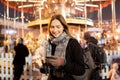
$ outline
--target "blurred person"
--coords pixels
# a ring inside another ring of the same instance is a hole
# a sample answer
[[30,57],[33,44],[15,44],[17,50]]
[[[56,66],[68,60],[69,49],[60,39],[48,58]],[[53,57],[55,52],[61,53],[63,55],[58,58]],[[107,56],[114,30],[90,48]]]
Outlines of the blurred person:
[[4,43],[4,52],[7,53],[8,53],[8,48],[9,48],[7,40],[5,38]]
[[117,50],[118,48],[118,44],[117,40],[113,37],[110,39],[110,50]]
[[94,60],[95,61],[94,57],[95,59],[94,50],[94,46],[89,43],[92,43],[96,45],[98,44],[98,40],[96,39],[92,36],[91,36],[89,32],[85,32],[84,35],[84,40],[86,40],[87,48],[89,48],[91,53]]
[[91,73],[92,77],[91,75],[91,80],[100,80],[100,76],[99,72],[100,66],[99,68],[100,64],[100,57],[99,59],[100,55],[97,53],[96,49],[97,51],[97,47],[96,47],[98,43],[98,41],[95,37],[91,36],[89,32],[85,32],[83,38],[84,36],[84,38],[86,41],[87,46],[86,49],[89,49],[94,62],[96,66],[93,73],[92,75]]
[[106,31],[104,29],[103,32],[101,34],[101,38],[106,39],[107,37]]
[[9,52],[13,52],[14,48],[14,43],[12,39],[12,36],[10,35],[8,35],[7,39],[9,48]]
[[101,34],[99,42],[99,46],[105,48],[106,43],[107,35],[105,30],[103,30],[103,32]]
[[25,57],[27,57],[29,54],[28,48],[23,44],[23,40],[24,39],[20,38],[19,37],[17,45],[14,47],[15,54],[13,62],[14,68],[14,76],[13,80],[20,80],[20,78],[22,74],[24,69],[24,65],[26,64]]
[[[57,15],[53,15],[50,21],[49,26],[49,33],[50,35],[47,46],[46,47],[47,51],[46,58],[46,63],[44,63],[43,68],[40,69],[41,72],[44,73],[48,72],[49,75],[48,80],[79,80],[79,78],[77,78],[85,73],[85,68],[83,56],[82,53],[83,55],[83,50],[78,41],[72,37],[71,36],[68,30],[68,26],[63,16],[58,14]],[[49,67],[47,71],[46,70],[47,65]],[[45,65],[45,64],[47,64],[46,68]],[[38,64],[39,66],[39,63]]]
[[4,53],[8,53],[8,44],[6,38],[3,42],[3,46],[1,47],[0,48],[0,54]]
[[109,74],[110,80],[120,80],[120,64],[118,63],[114,63],[113,62],[112,67],[109,72]]
[[80,42],[80,43],[81,46],[84,50],[87,46],[86,42],[83,38]]
[[41,66],[39,67],[42,67],[42,59],[43,61],[45,57],[45,52],[46,54],[45,49],[44,47],[40,45],[39,47],[35,49],[34,54],[32,56],[33,60],[32,58],[33,62],[34,63],[37,59],[41,59],[41,61],[38,63],[41,63]]

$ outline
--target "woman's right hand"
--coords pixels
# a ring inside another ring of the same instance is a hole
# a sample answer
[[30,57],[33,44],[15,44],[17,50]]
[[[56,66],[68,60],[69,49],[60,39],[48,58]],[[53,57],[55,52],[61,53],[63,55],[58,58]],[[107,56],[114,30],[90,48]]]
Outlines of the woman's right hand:
[[65,62],[63,57],[53,56],[52,56],[46,59],[47,64],[48,63],[55,67],[58,67],[63,65],[64,63]]
[[34,68],[41,68],[42,66],[42,62],[41,58],[37,58],[39,59],[36,59],[32,61],[33,67]]

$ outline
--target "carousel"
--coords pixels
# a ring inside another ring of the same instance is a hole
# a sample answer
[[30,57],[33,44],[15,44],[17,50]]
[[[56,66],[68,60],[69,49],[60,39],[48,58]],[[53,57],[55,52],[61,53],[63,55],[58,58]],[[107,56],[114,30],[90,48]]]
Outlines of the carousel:
[[[39,54],[41,54],[44,56],[45,56],[44,52],[46,42],[45,42],[49,36],[48,34],[47,27],[49,23],[50,17],[55,14],[62,14],[65,18],[69,26],[70,33],[76,38],[79,40],[85,31],[90,31],[91,33],[94,29],[94,32],[102,31],[102,25],[103,21],[102,16],[102,9],[110,5],[111,5],[112,21],[112,28],[111,28],[113,33],[116,34],[116,17],[115,4],[116,0],[2,0],[0,1],[3,5],[4,11],[4,15],[1,21],[1,17],[0,19],[1,23],[3,26],[2,30],[2,34],[4,34],[5,40],[6,41],[5,44],[8,44],[8,41],[13,41],[12,39],[21,37],[25,39],[25,43],[29,49],[31,54],[30,55],[27,59],[28,63],[29,64],[26,64],[24,75],[23,73],[21,80],[46,80],[45,78],[41,79],[41,74],[36,72],[38,72],[38,70],[34,69],[34,65],[31,66],[32,62],[33,61],[39,57],[40,57]],[[6,67],[5,65],[1,65],[2,67],[1,68],[0,79],[5,79],[5,78],[12,80],[13,75],[12,70],[12,64],[13,55],[14,54],[9,54],[12,56],[7,57],[7,62],[8,63],[9,62],[8,60],[11,60],[10,64],[11,65]],[[97,19],[98,19],[97,28],[95,28],[94,22],[92,19],[88,18],[88,14],[92,12],[96,10],[98,14]],[[108,78],[107,72],[101,72],[103,73],[102,77],[107,78]],[[13,11],[13,18],[11,18],[11,11]],[[5,71],[9,71],[6,76],[4,72]],[[0,56],[0,61],[5,60],[6,58],[3,59],[2,60]],[[12,34],[9,32],[13,31],[13,33]],[[6,56],[3,55],[2,57],[6,57]],[[42,67],[42,63],[41,61],[41,65]],[[108,71],[108,69],[104,71]],[[106,75],[103,74],[107,73],[106,74]],[[14,36],[13,38],[11,37]],[[8,58],[11,57],[12,57],[12,58]],[[12,74],[12,78],[11,76]]]
[[[88,28],[93,27],[95,27],[94,22],[92,19],[88,18],[88,15],[90,12],[97,11],[98,15],[97,26],[98,28],[102,28],[102,9],[106,7],[111,4],[112,16],[112,32],[115,33],[116,27],[116,23],[115,6],[115,1],[117,0],[1,0],[1,2],[4,6],[4,18],[2,26],[3,25],[7,25],[5,26],[4,27],[3,34],[4,34],[6,38],[11,29],[12,29],[17,36],[25,38],[26,37],[30,34],[31,34],[32,32],[33,36],[38,36],[44,33],[44,34],[48,34],[47,29],[48,23],[51,16],[51,15],[58,14],[62,14],[65,18],[69,26],[69,29],[72,35],[76,37],[82,36],[83,34],[83,32],[88,31]],[[10,18],[11,8],[13,12],[13,16],[12,21]],[[20,19],[19,22],[21,23],[18,23],[18,18]],[[18,24],[20,24],[19,28],[18,26],[17,28]],[[5,32],[7,31],[8,33]],[[13,25],[10,25],[11,24]],[[76,35],[77,34],[79,35]]]

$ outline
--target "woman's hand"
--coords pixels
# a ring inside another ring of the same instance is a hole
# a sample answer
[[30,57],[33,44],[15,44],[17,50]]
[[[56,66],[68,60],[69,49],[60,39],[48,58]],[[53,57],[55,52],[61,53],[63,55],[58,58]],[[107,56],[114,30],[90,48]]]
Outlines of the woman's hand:
[[39,59],[32,60],[33,68],[41,68],[42,66],[42,62],[41,58],[37,58]]
[[64,63],[65,62],[63,57],[53,56],[49,57],[46,58],[47,63],[51,64],[52,66],[57,67],[62,66]]

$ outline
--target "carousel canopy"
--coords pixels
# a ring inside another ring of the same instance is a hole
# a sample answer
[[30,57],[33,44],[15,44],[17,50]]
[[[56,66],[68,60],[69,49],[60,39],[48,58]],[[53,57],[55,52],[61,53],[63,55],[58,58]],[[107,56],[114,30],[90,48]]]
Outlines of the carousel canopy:
[[[23,8],[24,16],[24,20],[25,22],[32,21],[36,20],[40,18],[39,15],[39,11],[41,8],[41,17],[44,21],[44,19],[49,19],[52,14],[63,12],[67,15],[65,15],[68,19],[69,17],[72,18],[76,18],[80,19],[85,16],[84,13],[84,7],[86,3],[87,13],[87,18],[89,18],[93,20],[97,20],[98,18],[98,11],[100,7],[100,3],[101,4],[103,12],[102,17],[103,15],[103,19],[108,19],[112,18],[111,11],[111,5],[110,5],[112,0],[1,0],[0,2],[1,2],[0,6],[2,5],[1,9],[0,11],[1,15],[7,15],[7,5],[9,8],[9,17],[15,18],[13,17],[16,17],[19,21],[23,20],[21,18],[21,12]],[[116,7],[120,7],[119,2],[120,4],[120,0],[116,0],[116,5],[117,3]],[[116,10],[117,14],[120,12],[120,10]],[[117,19],[118,17],[120,15],[117,15]],[[63,11],[61,10],[66,9]],[[84,2],[85,1],[87,2]]]
[[87,11],[87,12],[91,12],[95,11],[99,9],[100,3],[102,3],[102,8],[107,7],[110,3],[111,5],[111,0],[1,0],[1,2],[5,5],[4,7],[4,11],[6,8],[5,6],[7,6],[7,2],[9,2],[8,5],[9,7],[18,11],[22,11],[21,10],[22,7],[25,14],[26,13],[30,15],[34,15],[32,16],[38,18],[39,13],[38,12],[38,8],[41,7],[42,9],[42,18],[46,18],[50,17],[53,13],[59,13],[61,9],[62,6],[63,8],[63,4],[66,9],[67,16],[80,16],[78,15],[83,14],[84,1],[86,1]]
[[[99,6],[100,3],[102,3],[102,6],[103,8],[109,5],[110,3],[111,5],[111,0],[5,0],[1,0],[1,2],[5,4],[6,5],[7,5],[7,1],[9,2],[9,7],[12,8],[16,9],[20,11],[22,10],[19,8],[24,7],[24,12],[26,12],[32,14],[35,12],[33,11],[35,7],[41,6],[45,9],[43,10],[48,9],[46,10],[51,9],[52,9],[56,7],[60,7],[60,4],[63,4],[68,7],[73,6],[79,6],[80,7],[84,5],[84,1],[86,1],[86,5],[88,9],[89,8],[88,10],[90,11],[90,8],[92,8],[92,10],[97,10]],[[22,4],[23,2],[23,6]]]

